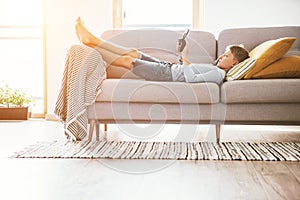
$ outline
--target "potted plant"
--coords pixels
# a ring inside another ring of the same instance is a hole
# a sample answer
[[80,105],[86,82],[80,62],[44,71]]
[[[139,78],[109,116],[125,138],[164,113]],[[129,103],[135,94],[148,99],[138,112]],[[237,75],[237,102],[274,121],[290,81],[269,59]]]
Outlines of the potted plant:
[[33,96],[29,95],[24,91],[19,90],[10,88],[6,83],[4,86],[0,87],[0,120],[27,120],[30,116],[29,107],[34,101]]

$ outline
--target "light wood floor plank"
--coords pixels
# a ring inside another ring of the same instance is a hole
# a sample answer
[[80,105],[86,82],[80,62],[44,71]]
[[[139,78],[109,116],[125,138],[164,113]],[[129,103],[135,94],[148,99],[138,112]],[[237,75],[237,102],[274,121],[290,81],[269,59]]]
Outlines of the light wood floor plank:
[[280,162],[272,163],[274,162],[262,162],[258,165],[254,165],[258,177],[265,191],[268,196],[268,199],[298,199],[300,195],[300,188],[299,183],[297,179],[289,170],[284,163]]
[[295,177],[297,180],[298,184],[300,184],[300,164],[296,162],[286,162],[284,163],[285,165]]

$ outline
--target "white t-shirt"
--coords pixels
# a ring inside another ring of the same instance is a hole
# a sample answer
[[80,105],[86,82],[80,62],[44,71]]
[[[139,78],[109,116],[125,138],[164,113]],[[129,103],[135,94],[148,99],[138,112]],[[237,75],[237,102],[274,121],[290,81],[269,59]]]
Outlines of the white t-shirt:
[[223,70],[214,65],[210,64],[193,64],[193,63],[188,66],[184,66],[179,64],[176,64],[171,67],[173,81],[182,82],[196,83],[197,82],[213,82],[219,84],[221,84],[225,78],[226,72]]

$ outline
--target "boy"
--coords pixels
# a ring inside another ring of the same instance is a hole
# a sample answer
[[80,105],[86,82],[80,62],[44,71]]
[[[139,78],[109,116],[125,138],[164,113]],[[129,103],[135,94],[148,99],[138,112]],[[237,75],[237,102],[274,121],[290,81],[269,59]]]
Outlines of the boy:
[[[180,63],[170,63],[156,59],[139,51],[136,49],[127,48],[96,37],[89,32],[84,26],[80,18],[78,18],[75,27],[77,36],[82,43],[99,51],[104,60],[108,63],[109,66],[120,66],[132,71],[135,74],[140,77],[150,81],[169,81],[188,82],[192,83],[199,82],[213,82],[219,84],[223,82],[226,74],[231,68],[249,57],[248,51],[241,46],[235,45],[228,46],[225,51],[225,53],[218,58],[216,65],[204,64],[199,64],[189,63],[188,59],[188,47],[185,47],[181,55],[182,64]],[[178,44],[177,49],[181,48]]]

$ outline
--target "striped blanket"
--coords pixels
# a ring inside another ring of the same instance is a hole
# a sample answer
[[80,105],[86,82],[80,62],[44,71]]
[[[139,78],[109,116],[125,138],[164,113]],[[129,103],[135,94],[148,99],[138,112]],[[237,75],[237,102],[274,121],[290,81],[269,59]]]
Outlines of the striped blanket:
[[86,46],[80,45],[74,45],[69,50],[67,55],[61,88],[59,93],[54,112],[63,122],[66,136],[71,140],[76,141],[82,140],[87,134],[87,126],[88,122],[87,111],[87,106],[93,103],[98,95],[101,91],[101,83],[106,77],[106,64],[99,53],[95,50]]

